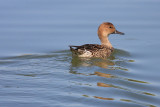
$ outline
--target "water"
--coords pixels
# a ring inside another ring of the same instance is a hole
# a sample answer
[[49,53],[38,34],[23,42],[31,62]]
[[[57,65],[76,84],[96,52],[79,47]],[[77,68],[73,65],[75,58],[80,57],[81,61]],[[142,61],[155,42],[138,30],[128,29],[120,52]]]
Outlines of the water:
[[[160,35],[160,13],[159,15],[160,7],[160,1],[156,0],[136,0],[132,1],[124,0],[119,1],[115,0],[110,1],[104,0],[82,0],[78,1],[72,0],[14,0],[1,0],[0,9],[0,92],[0,106],[3,107],[59,107],[159,107],[160,96],[159,61],[160,49],[159,51],[160,41],[159,43]],[[111,22],[116,26],[117,30],[124,32],[127,35],[111,35],[110,40],[115,48],[115,50],[111,57],[105,60],[96,58],[87,59],[72,57],[68,45],[80,45],[88,43],[99,43],[97,35],[97,29],[100,23],[107,21]]]

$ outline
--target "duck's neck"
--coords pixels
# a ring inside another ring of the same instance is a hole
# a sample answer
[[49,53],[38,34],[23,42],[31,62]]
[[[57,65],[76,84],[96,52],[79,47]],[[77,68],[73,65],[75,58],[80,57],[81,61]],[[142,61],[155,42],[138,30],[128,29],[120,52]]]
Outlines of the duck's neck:
[[105,39],[104,37],[101,41],[101,45],[107,46],[108,48],[112,48],[112,45],[109,40],[107,36]]
[[105,36],[99,36],[100,42],[101,40],[101,45],[105,46],[109,48],[112,48],[112,44],[110,42],[108,38],[109,35]]

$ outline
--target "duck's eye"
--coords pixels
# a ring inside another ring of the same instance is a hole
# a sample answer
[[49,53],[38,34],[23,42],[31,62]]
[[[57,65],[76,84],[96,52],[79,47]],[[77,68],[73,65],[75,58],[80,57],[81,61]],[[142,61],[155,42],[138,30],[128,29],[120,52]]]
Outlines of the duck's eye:
[[108,27],[111,28],[112,28],[112,26]]

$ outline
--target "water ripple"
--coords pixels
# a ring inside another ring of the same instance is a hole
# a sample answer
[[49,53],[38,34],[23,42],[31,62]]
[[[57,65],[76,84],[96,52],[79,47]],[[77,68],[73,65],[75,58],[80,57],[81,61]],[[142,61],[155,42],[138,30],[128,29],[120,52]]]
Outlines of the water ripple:
[[[79,97],[83,97],[96,100],[103,100],[108,102],[109,100],[111,105],[116,102],[116,104],[126,105],[128,104],[135,105],[139,105],[151,107],[157,107],[149,101],[152,99],[157,99],[153,102],[157,103],[156,100],[158,100],[156,93],[152,92],[149,88],[151,84],[149,81],[144,81],[139,78],[134,79],[136,75],[132,76],[132,72],[130,72],[130,69],[135,62],[135,60],[129,58],[132,56],[127,52],[121,50],[117,50],[112,56],[107,59],[92,58],[90,59],[85,58],[72,57],[70,51],[64,50],[65,51],[52,52],[45,54],[27,54],[18,56],[2,58],[0,61],[1,65],[0,66],[1,74],[6,75],[7,79],[2,75],[1,81],[8,81],[13,80],[17,84],[17,88],[22,88],[26,87],[25,84],[28,84],[29,87],[40,85],[41,86],[35,90],[40,90],[42,89],[46,91],[54,89],[53,93],[62,93],[56,96],[60,98],[67,95],[70,99]],[[4,82],[2,86],[4,88],[9,88],[13,89],[13,85]],[[20,83],[16,80],[14,80],[14,77],[21,81]],[[147,100],[142,100],[143,97]],[[130,66],[124,66],[128,64]],[[43,97],[40,94],[39,97]],[[33,92],[29,92],[30,94]],[[45,93],[48,94],[48,92]]]

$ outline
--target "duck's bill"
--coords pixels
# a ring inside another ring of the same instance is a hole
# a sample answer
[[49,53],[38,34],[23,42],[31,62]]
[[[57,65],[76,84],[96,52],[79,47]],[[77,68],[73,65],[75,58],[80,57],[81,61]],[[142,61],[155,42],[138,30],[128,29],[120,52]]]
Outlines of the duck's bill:
[[117,34],[124,35],[124,33],[122,32],[120,32],[116,30],[115,31],[113,34]]

